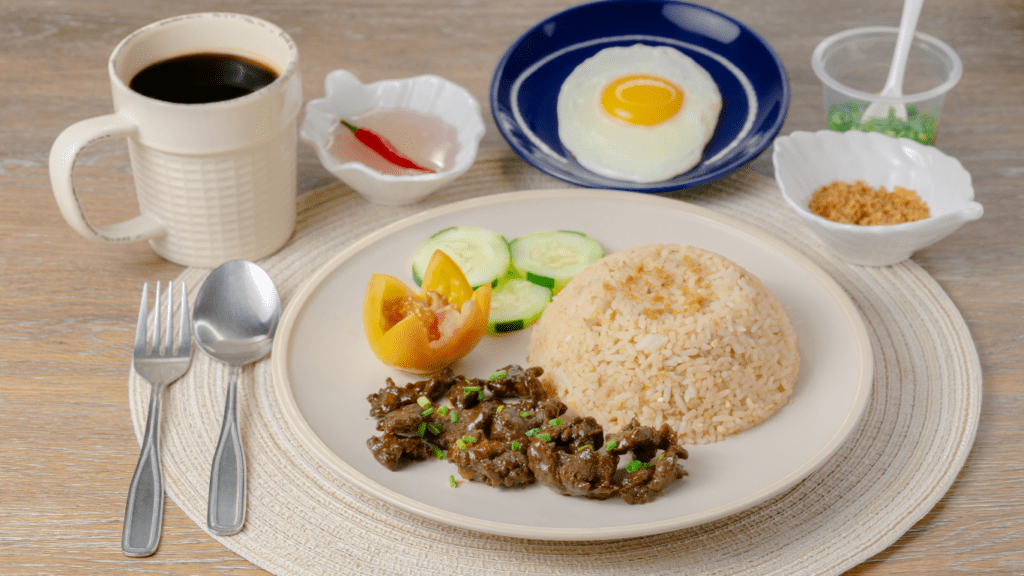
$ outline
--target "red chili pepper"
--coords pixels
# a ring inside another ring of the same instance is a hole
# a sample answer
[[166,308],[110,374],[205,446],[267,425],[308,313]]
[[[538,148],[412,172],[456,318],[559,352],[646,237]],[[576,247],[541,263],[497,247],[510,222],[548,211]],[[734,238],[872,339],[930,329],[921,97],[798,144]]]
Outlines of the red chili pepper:
[[391,163],[403,168],[412,169],[435,173],[435,170],[418,165],[413,161],[401,155],[393,145],[385,138],[371,131],[357,127],[341,119],[341,123],[352,131],[356,139],[377,153]]

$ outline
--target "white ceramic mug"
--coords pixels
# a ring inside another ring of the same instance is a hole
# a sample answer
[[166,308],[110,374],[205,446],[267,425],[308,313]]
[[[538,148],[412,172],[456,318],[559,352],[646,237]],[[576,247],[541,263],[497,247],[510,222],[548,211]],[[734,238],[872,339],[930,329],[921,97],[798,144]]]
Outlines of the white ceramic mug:
[[[171,18],[142,27],[119,43],[107,64],[113,92],[114,113],[77,122],[62,132],[51,149],[49,165],[53,191],[64,219],[87,239],[113,244],[148,240],[155,251],[168,260],[182,265],[212,268],[232,259],[258,260],[280,249],[290,237],[295,226],[297,118],[302,105],[297,49],[290,37],[276,25],[250,16],[225,13],[197,13]],[[145,96],[128,87],[133,77],[148,66],[178,56],[201,53],[229,53],[255,60],[271,68],[278,76],[273,82],[252,93],[228,100],[198,104],[177,104]],[[93,226],[87,219],[75,191],[72,173],[76,158],[87,144],[111,137],[126,137],[141,215],[106,227]]]

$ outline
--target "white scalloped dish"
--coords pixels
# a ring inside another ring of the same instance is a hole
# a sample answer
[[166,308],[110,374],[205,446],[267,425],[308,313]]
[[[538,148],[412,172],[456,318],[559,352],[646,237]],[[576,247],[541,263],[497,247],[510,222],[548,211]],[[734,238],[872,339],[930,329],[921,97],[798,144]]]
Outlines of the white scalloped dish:
[[[485,129],[479,104],[467,90],[441,77],[429,75],[363,84],[351,73],[345,70],[334,70],[325,77],[325,97],[311,101],[306,105],[304,118],[300,131],[300,138],[314,150],[324,167],[371,202],[386,205],[403,205],[419,201],[467,171],[474,162]],[[452,164],[442,172],[404,175],[385,174],[357,161],[342,161],[330,152],[333,134],[341,122],[372,110],[402,110],[435,117],[456,131],[458,149]]]
[[[955,231],[967,222],[982,217],[984,207],[974,200],[971,176],[956,159],[931,146],[927,146],[909,139],[857,131],[839,132],[822,130],[814,133],[798,131],[775,139],[773,157],[776,179],[785,200],[837,256],[854,264],[877,266],[896,264],[910,257],[913,253],[938,241]],[[882,186],[891,191],[895,185],[915,191],[929,208],[930,216],[925,219],[901,224],[867,226],[830,221],[811,212],[808,203],[815,190],[836,181],[852,183],[860,180],[875,188]]]

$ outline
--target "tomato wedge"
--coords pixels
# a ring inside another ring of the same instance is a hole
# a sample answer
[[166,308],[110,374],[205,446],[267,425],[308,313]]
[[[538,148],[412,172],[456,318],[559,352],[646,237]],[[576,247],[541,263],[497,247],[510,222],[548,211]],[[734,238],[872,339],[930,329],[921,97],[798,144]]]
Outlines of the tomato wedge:
[[367,287],[363,310],[363,323],[368,342],[373,352],[383,363],[406,372],[419,375],[435,373],[463,358],[479,343],[485,333],[490,309],[491,287],[486,285],[473,290],[459,266],[444,251],[438,250],[433,254],[424,274],[421,290],[418,294],[400,280],[388,274],[376,273],[372,275]]

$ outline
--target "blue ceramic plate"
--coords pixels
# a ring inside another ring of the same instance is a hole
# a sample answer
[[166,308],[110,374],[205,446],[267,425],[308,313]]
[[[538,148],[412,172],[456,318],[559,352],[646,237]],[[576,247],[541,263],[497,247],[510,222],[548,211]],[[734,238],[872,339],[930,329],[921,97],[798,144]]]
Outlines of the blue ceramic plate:
[[[661,192],[693,186],[724,176],[759,155],[779,132],[789,107],[790,91],[787,73],[778,55],[758,34],[731,17],[702,6],[668,0],[609,0],[585,4],[559,13],[539,23],[514,42],[499,62],[491,83],[490,104],[498,128],[514,150],[533,167],[562,180],[581,186],[647,192]],[[673,46],[703,66],[716,81],[724,101],[718,125],[700,164],[673,179],[650,183],[637,183],[600,176],[581,166],[563,146],[558,135],[556,104],[562,82],[579,64],[606,47],[630,45],[639,44]]]

